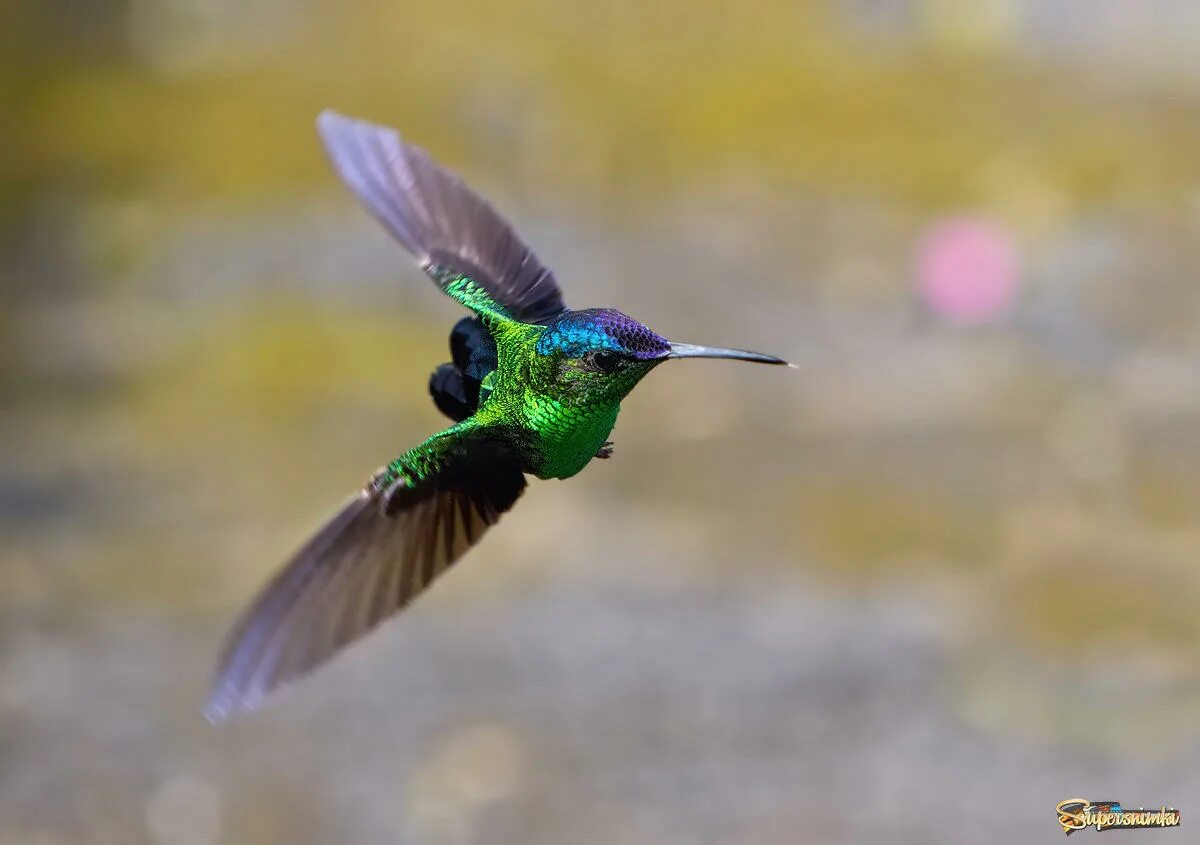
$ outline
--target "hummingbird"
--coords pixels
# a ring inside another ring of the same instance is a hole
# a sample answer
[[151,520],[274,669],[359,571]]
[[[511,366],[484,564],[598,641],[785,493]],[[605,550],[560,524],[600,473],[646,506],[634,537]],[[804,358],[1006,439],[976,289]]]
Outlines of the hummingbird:
[[435,368],[428,383],[433,403],[454,423],[380,468],[285,564],[242,615],[227,640],[204,714],[214,723],[259,706],[273,692],[310,672],[403,608],[474,545],[522,495],[529,477],[564,480],[578,474],[593,458],[606,459],[613,454],[612,433],[623,398],[652,370],[667,361],[690,358],[721,358],[777,365],[788,363],[768,354],[669,341],[633,318],[613,308],[567,309],[555,277],[486,200],[394,130],[327,110],[318,117],[317,128],[335,172],[443,292],[471,311],[449,333],[450,361]]

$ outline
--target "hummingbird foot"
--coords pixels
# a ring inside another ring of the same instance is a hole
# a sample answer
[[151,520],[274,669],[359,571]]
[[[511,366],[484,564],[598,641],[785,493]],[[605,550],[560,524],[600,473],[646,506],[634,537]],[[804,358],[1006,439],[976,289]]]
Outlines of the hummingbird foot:
[[612,456],[614,449],[614,445],[612,441],[605,441],[598,450],[595,455],[596,458],[607,459]]

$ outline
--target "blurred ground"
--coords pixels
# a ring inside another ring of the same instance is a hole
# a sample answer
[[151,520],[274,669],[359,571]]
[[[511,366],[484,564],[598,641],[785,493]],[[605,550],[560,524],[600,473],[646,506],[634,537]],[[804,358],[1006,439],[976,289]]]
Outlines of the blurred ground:
[[[0,4],[0,89],[12,128],[0,160],[0,343],[0,843],[769,843],[1050,841],[1061,837],[1052,808],[1070,796],[1183,809],[1200,793],[1200,368],[1200,158],[1200,14],[1188,3],[1099,0],[758,3],[562,4],[171,0]],[[537,483],[501,527],[412,610],[264,713],[216,730],[198,715],[220,640],[237,610],[321,516],[382,462],[441,424],[424,390],[457,315],[335,181],[318,148],[311,122],[325,106],[397,126],[496,200],[565,284],[569,305],[616,305],[675,339],[761,348],[798,362],[798,374],[712,362],[662,368],[624,404],[614,457],[566,484]],[[1107,833],[1114,844],[1187,833]]]

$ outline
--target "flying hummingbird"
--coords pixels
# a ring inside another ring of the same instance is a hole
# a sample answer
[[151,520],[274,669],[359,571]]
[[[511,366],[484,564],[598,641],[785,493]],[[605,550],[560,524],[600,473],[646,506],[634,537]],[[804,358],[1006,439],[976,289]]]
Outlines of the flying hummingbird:
[[526,474],[545,479],[573,477],[593,459],[612,456],[611,434],[622,400],[644,376],[664,361],[685,358],[722,358],[783,365],[783,359],[760,353],[671,342],[616,309],[567,310],[555,278],[492,207],[423,151],[402,141],[396,131],[326,110],[317,121],[319,133],[338,175],[443,291],[474,313],[456,323],[450,335],[451,361],[435,369],[428,385],[435,405],[455,423],[386,464],[289,561],[253,602],[229,637],[205,712],[212,722],[258,706],[271,691],[302,676],[400,610],[470,548],[514,504],[526,486]]

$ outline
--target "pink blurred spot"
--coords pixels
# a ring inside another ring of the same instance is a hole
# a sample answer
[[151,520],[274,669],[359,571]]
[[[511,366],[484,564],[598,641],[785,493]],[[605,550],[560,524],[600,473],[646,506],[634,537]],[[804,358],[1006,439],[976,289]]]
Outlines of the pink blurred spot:
[[923,299],[932,310],[949,321],[965,325],[973,325],[985,322],[1006,311],[1016,296],[1019,284],[1018,257],[1013,241],[1004,230],[986,221],[968,217],[946,219],[933,225],[922,238],[918,258],[918,284]]

